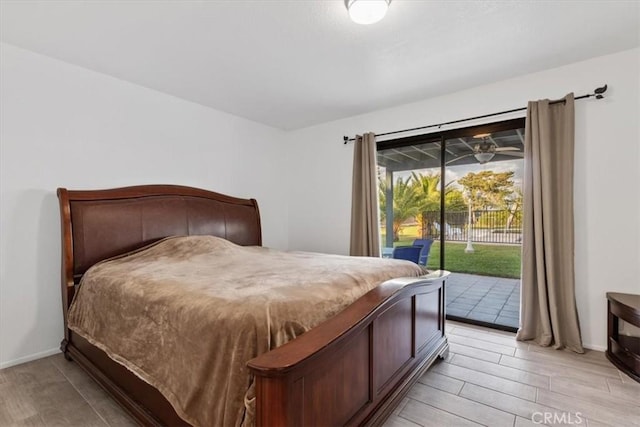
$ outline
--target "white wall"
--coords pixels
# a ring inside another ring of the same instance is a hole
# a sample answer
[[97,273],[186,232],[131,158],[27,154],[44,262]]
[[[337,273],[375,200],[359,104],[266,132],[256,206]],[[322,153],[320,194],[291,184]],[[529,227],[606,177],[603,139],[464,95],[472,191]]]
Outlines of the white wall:
[[59,277],[60,239],[56,187],[101,188],[150,183],[167,183],[197,186],[237,196],[258,198],[261,210],[265,246],[337,253],[348,253],[351,180],[352,145],[341,144],[342,135],[368,131],[386,131],[461,118],[525,105],[529,99],[562,97],[569,90],[582,94],[605,82],[611,86],[604,101],[578,101],[576,108],[576,251],[577,297],[585,345],[602,349],[606,343],[605,291],[640,292],[640,148],[639,49],[632,50],[469,90],[287,133],[2,43],[0,51],[0,368],[55,352],[63,334]]
[[558,98],[573,90],[578,95],[592,91],[596,87],[608,82],[610,88],[604,100],[583,100],[576,103],[575,193],[576,275],[576,293],[584,343],[589,347],[603,349],[606,345],[606,291],[640,292],[640,190],[640,137],[638,124],[640,117],[640,49],[635,49],[456,93],[291,132],[288,136],[289,158],[293,160],[287,167],[291,177],[289,191],[289,248],[344,254],[348,253],[349,240],[352,145],[342,145],[342,136],[371,131],[382,132],[447,121],[525,106],[527,101],[544,98]]
[[1,47],[0,150],[0,222],[1,243],[0,250],[0,368],[55,352],[63,335],[60,288],[60,240],[58,207],[55,191],[58,186],[76,189],[106,188],[149,183],[166,183],[196,186],[240,197],[255,197],[261,206],[264,245],[279,248],[287,247],[286,195],[278,162],[283,151],[282,132],[278,130],[8,45],[3,43]]

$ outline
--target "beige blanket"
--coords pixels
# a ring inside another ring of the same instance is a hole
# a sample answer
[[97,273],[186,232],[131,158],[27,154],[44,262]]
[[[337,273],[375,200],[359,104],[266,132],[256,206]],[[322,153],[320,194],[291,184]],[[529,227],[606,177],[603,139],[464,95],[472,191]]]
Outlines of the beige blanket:
[[420,267],[407,261],[278,251],[260,247],[242,247],[220,238],[205,236],[168,238],[143,250],[95,265],[85,275],[68,317],[68,326],[160,391],[173,406],[179,415],[190,423],[199,426],[233,426],[254,424],[254,392],[253,379],[246,366],[247,361],[296,337],[334,315],[361,296],[384,281],[394,277],[417,276],[423,273]]

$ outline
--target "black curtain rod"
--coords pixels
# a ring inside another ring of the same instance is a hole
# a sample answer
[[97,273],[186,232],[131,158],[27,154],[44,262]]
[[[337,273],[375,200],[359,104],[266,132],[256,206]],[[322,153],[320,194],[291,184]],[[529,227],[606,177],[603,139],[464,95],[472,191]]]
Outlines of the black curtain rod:
[[[384,136],[431,128],[436,127],[440,128],[442,126],[480,119],[500,115],[506,114],[519,111],[523,111],[527,109],[527,107],[522,107],[509,110],[461,119],[435,124],[400,130],[377,134],[376,135],[377,137]],[[604,86],[596,88],[593,93],[579,96],[574,99],[576,100],[594,97],[600,99],[604,98],[603,94],[607,89],[606,83]],[[343,136],[344,145],[355,140],[355,138],[350,138],[347,136]],[[550,104],[565,102],[563,98],[563,100],[551,101]]]

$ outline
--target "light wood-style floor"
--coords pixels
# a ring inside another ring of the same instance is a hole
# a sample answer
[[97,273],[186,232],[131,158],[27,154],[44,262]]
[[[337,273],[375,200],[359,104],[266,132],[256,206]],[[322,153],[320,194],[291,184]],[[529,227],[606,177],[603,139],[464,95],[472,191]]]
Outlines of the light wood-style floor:
[[[513,334],[450,322],[446,326],[451,348],[448,360],[437,362],[413,388],[386,423],[385,427],[448,426],[470,426],[474,425],[519,427],[541,425],[547,415],[547,425],[580,425],[594,427],[608,425],[617,427],[640,426],[640,385],[615,369],[601,352],[589,351],[583,356],[516,342]],[[131,426],[135,424],[112,399],[75,364],[56,355],[0,371],[0,426]]]
[[384,427],[449,426],[498,426],[521,427],[539,425],[553,425],[612,426],[617,427],[640,426],[640,385],[614,367],[601,352],[588,350],[582,355],[515,341],[515,334],[452,322],[448,322],[446,330],[450,345],[450,353],[448,358],[435,364],[418,382],[386,423]]

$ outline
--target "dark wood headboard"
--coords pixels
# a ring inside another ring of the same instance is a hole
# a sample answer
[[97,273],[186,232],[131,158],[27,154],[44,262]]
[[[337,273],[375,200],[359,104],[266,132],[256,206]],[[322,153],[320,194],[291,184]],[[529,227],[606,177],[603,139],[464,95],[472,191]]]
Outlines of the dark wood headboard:
[[242,199],[200,189],[173,185],[145,185],[103,190],[71,191],[61,187],[57,191],[60,205],[62,236],[62,281],[63,307],[65,314],[75,294],[75,286],[89,267],[102,260],[140,248],[165,237],[177,235],[211,235],[221,237],[240,245],[262,245],[259,209],[255,199]]

